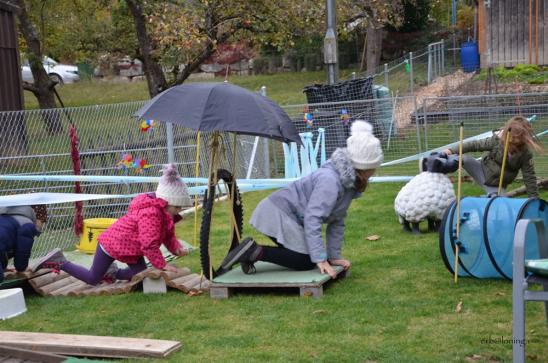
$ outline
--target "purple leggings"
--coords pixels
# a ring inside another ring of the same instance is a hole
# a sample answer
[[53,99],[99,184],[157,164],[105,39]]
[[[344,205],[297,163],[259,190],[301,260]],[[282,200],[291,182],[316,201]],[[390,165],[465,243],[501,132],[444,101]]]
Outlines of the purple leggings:
[[[61,269],[74,277],[91,285],[97,285],[102,280],[110,265],[114,262],[113,258],[104,252],[98,243],[96,250],[92,266],[89,270],[79,265],[69,262],[62,263]],[[146,269],[146,264],[143,257],[141,257],[136,264],[128,264],[128,268],[118,270],[116,274],[116,280],[129,280],[136,274]]]

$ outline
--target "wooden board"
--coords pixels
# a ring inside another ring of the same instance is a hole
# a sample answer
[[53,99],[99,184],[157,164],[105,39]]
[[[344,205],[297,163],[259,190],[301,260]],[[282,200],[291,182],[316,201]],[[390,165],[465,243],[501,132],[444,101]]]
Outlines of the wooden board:
[[167,287],[173,288],[188,294],[194,294],[205,291],[209,288],[209,281],[202,276],[191,272],[188,268],[181,268],[176,273],[158,270],[150,268],[132,277],[132,281],[117,281],[113,283],[108,283],[104,282],[95,286],[89,285],[71,276],[63,271],[59,273],[52,272],[29,279],[30,286],[39,294],[43,296],[85,296],[108,295],[121,294],[128,293],[136,289],[145,278],[158,279],[164,279]]
[[16,348],[5,346],[0,345],[0,363],[9,362],[16,363],[14,362],[29,363],[33,362],[42,363],[60,363],[66,361],[66,357],[59,355],[48,353],[37,352],[25,349]]
[[[319,297],[323,295],[323,285],[332,280],[330,276],[326,274],[321,274],[318,269],[306,271],[299,271],[291,270],[281,266],[265,262],[257,262],[255,265],[256,269],[256,273],[247,275],[238,267],[214,279],[209,287],[210,295],[213,298],[228,298],[235,289],[254,288],[299,288],[301,296],[310,296]],[[343,277],[346,273],[341,266],[333,266],[339,277]]]
[[0,331],[0,341],[5,345],[12,347],[69,355],[80,356],[122,358],[135,358],[139,357],[162,358],[181,348],[181,343],[177,341],[101,336],[58,334],[23,332]]

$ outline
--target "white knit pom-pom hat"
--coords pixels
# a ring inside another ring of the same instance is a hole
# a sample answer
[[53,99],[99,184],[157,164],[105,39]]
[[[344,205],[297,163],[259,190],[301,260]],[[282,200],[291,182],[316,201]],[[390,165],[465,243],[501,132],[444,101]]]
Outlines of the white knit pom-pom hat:
[[192,203],[186,184],[182,181],[175,165],[173,164],[166,164],[162,169],[163,174],[160,179],[156,192],[156,197],[160,198],[168,202],[168,205],[181,207],[184,206],[190,206]]
[[373,129],[372,125],[365,121],[361,120],[355,120],[351,126],[351,135],[347,140],[347,149],[354,168],[360,170],[376,169],[380,166],[383,160],[383,152],[379,141],[372,133]]

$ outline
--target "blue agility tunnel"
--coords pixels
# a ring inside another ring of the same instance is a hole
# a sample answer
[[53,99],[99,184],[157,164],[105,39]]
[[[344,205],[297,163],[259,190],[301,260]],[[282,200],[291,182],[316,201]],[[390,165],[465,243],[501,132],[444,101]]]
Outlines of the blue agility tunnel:
[[[501,197],[466,197],[461,200],[460,219],[457,215],[456,201],[452,203],[445,213],[439,232],[439,243],[442,260],[449,271],[454,275],[455,244],[459,244],[459,258],[458,275],[465,277],[488,278],[501,278],[512,279],[513,242],[515,225],[519,219],[542,219],[548,226],[548,206],[545,200],[535,198],[527,199],[521,199]],[[536,233],[532,230],[527,232],[525,258],[530,259],[540,259]],[[460,220],[460,237],[458,242],[456,236],[456,222]]]

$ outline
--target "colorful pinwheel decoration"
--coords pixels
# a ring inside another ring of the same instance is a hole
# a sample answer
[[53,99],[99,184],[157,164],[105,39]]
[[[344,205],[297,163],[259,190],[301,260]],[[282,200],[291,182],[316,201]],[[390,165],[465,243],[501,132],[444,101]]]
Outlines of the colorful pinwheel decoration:
[[304,110],[304,117],[303,119],[305,123],[306,123],[308,128],[312,127],[314,123],[314,119],[313,118],[312,113],[309,112],[309,109],[307,105]]
[[149,119],[147,120],[143,120],[140,125],[140,129],[142,133],[149,132],[154,126],[154,120]]
[[304,119],[307,124],[307,127],[312,127],[314,123],[313,117],[311,113],[305,113]]
[[134,168],[135,168],[137,173],[142,173],[142,171],[147,169],[151,167],[150,166],[149,163],[148,165],[145,159],[136,159],[134,163]]
[[116,165],[118,168],[127,169],[131,168],[133,164],[133,158],[131,154],[124,154],[122,158]]
[[346,109],[342,109],[341,111],[341,115],[340,117],[342,122],[347,126],[350,119],[350,115],[349,115],[347,110]]
[[132,155],[128,153],[123,155],[122,160],[121,160],[117,163],[117,167],[123,169],[135,169],[137,173],[142,173],[142,171],[147,169],[151,167],[147,163],[145,159],[133,159]]

